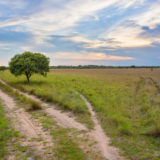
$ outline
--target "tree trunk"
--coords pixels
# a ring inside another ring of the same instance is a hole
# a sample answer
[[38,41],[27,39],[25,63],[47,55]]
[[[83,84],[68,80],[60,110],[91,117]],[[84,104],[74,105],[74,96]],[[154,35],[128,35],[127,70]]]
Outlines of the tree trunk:
[[28,84],[29,82],[30,84],[30,77],[28,72],[25,72]]

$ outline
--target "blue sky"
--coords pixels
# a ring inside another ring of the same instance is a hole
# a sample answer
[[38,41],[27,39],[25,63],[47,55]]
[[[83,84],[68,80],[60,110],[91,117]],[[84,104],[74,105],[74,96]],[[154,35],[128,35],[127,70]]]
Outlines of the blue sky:
[[81,0],[4,0],[0,0],[0,65],[8,65],[10,58],[19,53],[26,51],[38,52],[43,53],[49,57],[51,61],[51,65],[85,65],[89,64],[104,65],[160,65],[160,0]]

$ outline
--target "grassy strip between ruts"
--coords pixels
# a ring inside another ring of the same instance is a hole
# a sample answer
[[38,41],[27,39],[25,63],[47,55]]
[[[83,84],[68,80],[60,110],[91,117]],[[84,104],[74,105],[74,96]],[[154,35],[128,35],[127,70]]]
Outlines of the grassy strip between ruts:
[[[26,83],[24,79],[22,79],[26,77],[20,77],[20,81],[15,81],[14,83],[10,83],[11,78],[13,81],[15,77],[12,75],[7,71],[6,72],[8,75],[10,80],[9,81],[6,81],[6,74],[3,75],[4,72],[1,72],[2,77],[1,78],[7,82],[10,85],[21,90],[23,92],[27,92],[31,94],[35,95],[39,98],[49,103],[56,103],[58,107],[57,108],[65,111],[69,111],[73,113],[76,117],[77,121],[78,121],[86,125],[89,129],[93,129],[94,124],[93,123],[91,119],[90,114],[87,107],[84,102],[81,98],[79,94],[77,94],[75,90],[69,86],[67,88],[65,87],[60,87],[57,85],[54,86],[54,90],[52,87],[43,87],[43,81],[41,84],[41,78],[44,80],[44,78],[42,77],[39,77],[40,82],[35,84],[32,81],[30,84]],[[36,85],[36,88],[34,88],[34,85]],[[39,86],[37,89],[37,85]],[[16,80],[18,80],[17,77]],[[56,93],[55,91],[56,88]]]
[[[41,121],[44,127],[45,130],[47,125],[50,129],[52,128],[52,130],[50,130],[50,132],[54,139],[53,140],[56,146],[54,147],[53,152],[53,160],[57,158],[60,160],[69,160],[67,159],[74,160],[80,160],[78,159],[84,160],[88,159],[86,155],[90,153],[84,153],[82,149],[79,146],[73,139],[75,139],[74,136],[75,135],[69,135],[71,130],[69,129],[65,129],[57,126],[51,119],[47,118],[47,114],[46,113],[42,111],[41,115],[45,115]],[[20,94],[16,91],[13,91],[13,89],[1,83],[0,84],[0,88],[5,92],[14,97],[16,101],[20,106],[23,104],[23,107],[33,115],[35,115],[39,113],[37,110],[37,106],[35,110],[33,107],[34,105],[38,106],[38,110],[42,109],[41,105],[38,103],[37,102],[25,97],[25,96]],[[93,157],[94,156],[100,158],[98,159],[102,159],[101,156],[93,152],[92,151],[93,156],[91,154],[88,156]],[[32,109],[27,109],[30,108]],[[34,158],[36,158],[35,156]],[[57,127],[54,127],[55,126]]]
[[[94,146],[95,142],[90,140],[85,132],[86,131],[81,131],[81,132],[74,129],[71,129],[63,128],[59,126],[45,113],[40,110],[36,112],[32,112],[32,116],[35,118],[40,120],[42,124],[44,129],[49,131],[53,137],[54,141],[54,156],[59,160],[100,160],[104,160],[104,159],[99,152],[95,152],[95,150]],[[78,143],[78,147],[77,145]]]
[[[20,160],[18,159],[25,160],[29,157],[33,157],[32,152],[34,151],[25,146],[22,146],[21,143],[23,141],[23,137],[17,131],[13,129],[11,120],[7,115],[6,117],[7,111],[5,111],[3,106],[1,102],[0,103],[0,160],[8,160],[9,158],[11,159],[15,159]],[[35,157],[34,157],[35,159],[37,158]]]
[[[8,111],[4,111],[3,108],[1,111],[2,117],[0,117],[1,118],[3,118],[3,114],[5,118],[5,119],[2,120],[2,127],[4,127],[5,128],[0,128],[2,135],[0,135],[0,144],[3,144],[2,149],[0,151],[4,152],[2,160],[3,159],[7,159],[10,157],[11,159],[15,159],[19,160],[20,159],[25,160],[30,157],[34,158],[36,160],[41,158],[33,152],[35,152],[33,148],[31,148],[28,146],[24,146],[21,144],[24,140],[24,136],[20,135],[19,132],[14,130],[11,122],[11,118],[7,116],[5,116],[4,113],[8,114]],[[36,108],[33,108],[38,105],[38,110],[40,106],[38,103],[31,100],[22,95],[15,91],[14,91],[9,87],[5,85],[0,82],[0,89],[10,95],[14,97],[17,103],[23,105],[27,111],[29,111]],[[5,143],[5,137],[3,141],[3,134],[7,139],[8,137],[8,142],[6,141]],[[6,133],[5,135],[2,133]],[[1,140],[2,137],[2,142]],[[1,121],[0,123],[1,125]]]
[[42,108],[41,104],[36,101],[32,100],[33,99],[28,98],[25,96],[21,94],[17,91],[15,91],[11,88],[5,85],[0,82],[0,88],[5,92],[14,97],[17,101],[18,102],[21,104],[23,104],[23,106],[26,111],[30,111],[42,109]]
[[12,140],[16,135],[17,137],[17,132],[15,131],[14,130],[11,126],[10,124],[10,120],[5,116],[5,112],[2,106],[1,101],[0,104],[0,159],[4,158],[7,154],[7,146],[8,142]]

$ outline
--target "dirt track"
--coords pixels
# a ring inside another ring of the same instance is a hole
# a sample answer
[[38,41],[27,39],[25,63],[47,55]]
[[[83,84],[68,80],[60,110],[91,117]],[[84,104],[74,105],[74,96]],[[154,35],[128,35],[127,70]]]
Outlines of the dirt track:
[[[30,115],[26,112],[25,112],[23,108],[18,108],[15,103],[13,99],[9,96],[0,90],[0,98],[4,104],[8,113],[8,115],[12,120],[14,126],[16,130],[18,130],[24,137],[23,142],[20,144],[23,146],[29,146],[35,150],[35,154],[40,155],[40,157],[43,157],[43,152],[44,154],[43,148],[46,147],[53,146],[52,139],[50,136],[50,135],[43,131],[43,130],[39,122],[34,120],[33,120]],[[32,141],[33,138],[41,138],[46,142],[45,146],[43,142]],[[41,159],[47,160],[47,157],[43,158]]]
[[104,157],[110,160],[118,160],[123,159],[119,156],[118,151],[118,149],[112,146],[110,146],[110,138],[106,136],[100,124],[97,119],[95,112],[94,113],[92,105],[88,102],[88,100],[82,95],[80,95],[82,99],[83,99],[87,106],[91,115],[92,121],[93,121],[95,126],[93,131],[91,131],[90,135],[93,136],[93,137],[97,143],[97,147]]
[[[91,115],[92,121],[94,122],[95,128],[91,131],[90,131],[82,124],[76,121],[75,120],[73,117],[69,117],[68,113],[62,112],[59,109],[58,111],[54,105],[50,106],[49,104],[45,103],[36,97],[35,96],[24,93],[16,89],[13,90],[15,90],[29,98],[30,98],[41,103],[43,107],[45,107],[44,111],[48,113],[60,126],[70,128],[74,128],[80,130],[84,130],[88,132],[89,132],[90,137],[97,142],[96,145],[97,150],[99,150],[103,156],[105,158],[109,160],[119,160],[123,159],[119,156],[118,151],[118,149],[114,147],[110,146],[110,141],[109,137],[106,136],[100,124],[97,119],[95,112],[93,110],[91,105],[83,95],[81,95],[82,100],[83,99],[87,106]],[[29,138],[38,136],[37,133],[41,133],[43,135],[42,130],[37,128],[30,119],[28,114],[23,111],[25,110],[22,110],[17,113],[16,113],[18,118],[21,122],[23,126],[20,126],[23,128],[28,132]],[[7,107],[11,109],[15,108],[15,105],[12,99],[4,93],[0,92],[0,96],[4,101]],[[6,83],[1,80],[0,80],[3,84],[7,85]]]

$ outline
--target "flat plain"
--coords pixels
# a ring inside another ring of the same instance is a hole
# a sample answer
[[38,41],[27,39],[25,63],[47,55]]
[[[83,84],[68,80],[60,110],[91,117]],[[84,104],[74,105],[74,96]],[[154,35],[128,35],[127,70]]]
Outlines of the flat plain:
[[[94,126],[88,109],[80,94],[86,97],[90,103],[91,103],[99,121],[107,136],[111,137],[111,145],[115,146],[120,149],[120,154],[127,159],[136,160],[160,160],[160,69],[139,68],[135,69],[132,69],[55,69],[50,71],[46,78],[39,75],[33,75],[30,84],[27,83],[24,76],[16,77],[12,75],[7,71],[0,72],[0,78],[11,86],[20,90],[36,96],[41,99],[41,100],[51,104],[56,104],[57,109],[72,113],[76,118],[76,120],[83,124],[92,131]],[[66,139],[61,138],[63,133],[66,135],[68,131],[64,131],[56,129],[56,132],[52,131],[52,133],[57,139],[57,146],[59,147],[59,143],[63,143]],[[70,159],[75,159],[76,156],[82,157],[79,159],[87,159],[83,151],[78,152],[79,148],[74,144],[68,149],[75,148],[74,155],[69,156]],[[50,125],[51,121],[43,120],[46,125]],[[58,148],[57,154],[62,155],[60,147]],[[66,159],[68,158],[65,154],[61,159]],[[38,117],[37,113],[33,112],[34,116]],[[57,138],[59,133],[61,137]],[[98,159],[96,155],[94,159]]]

